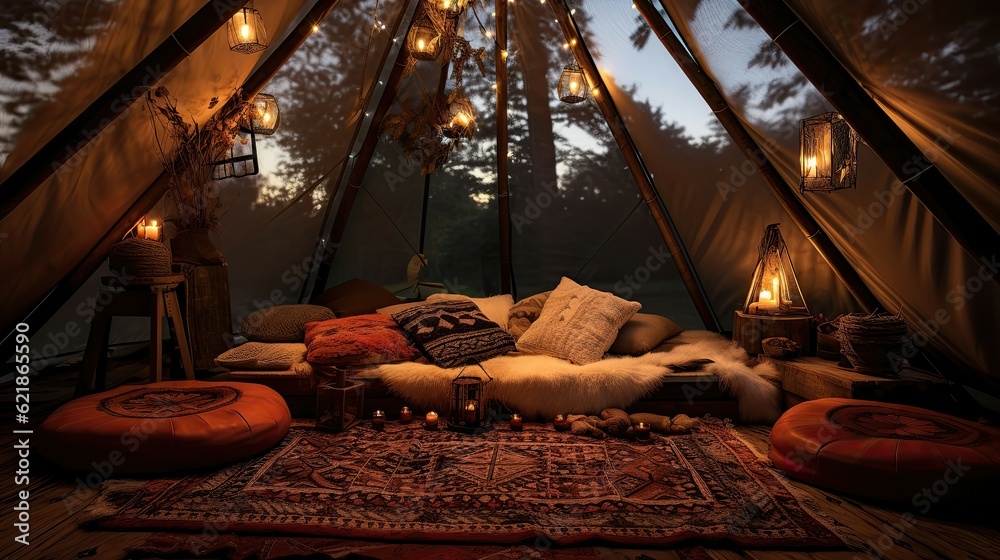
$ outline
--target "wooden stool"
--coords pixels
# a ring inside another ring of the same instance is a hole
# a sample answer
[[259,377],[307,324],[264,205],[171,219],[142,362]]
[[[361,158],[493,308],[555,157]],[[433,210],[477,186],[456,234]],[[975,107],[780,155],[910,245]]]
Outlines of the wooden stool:
[[98,302],[109,301],[106,305],[98,305],[94,315],[75,393],[81,395],[105,390],[108,346],[112,320],[114,316],[150,316],[150,380],[157,382],[161,381],[163,357],[162,340],[162,324],[164,317],[169,318],[171,336],[178,346],[186,379],[194,380],[194,369],[176,290],[177,286],[185,281],[182,275],[167,276],[133,279],[125,285],[120,285],[115,277],[103,277]]

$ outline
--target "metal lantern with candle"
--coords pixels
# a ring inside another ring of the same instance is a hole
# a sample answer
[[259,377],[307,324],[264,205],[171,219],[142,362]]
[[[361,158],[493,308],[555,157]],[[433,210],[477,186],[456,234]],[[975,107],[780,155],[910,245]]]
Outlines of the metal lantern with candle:
[[259,11],[254,9],[252,1],[249,7],[245,7],[236,12],[229,21],[227,27],[228,43],[232,51],[248,54],[259,52],[267,48],[269,44],[263,19]]
[[825,192],[846,189],[856,188],[857,170],[857,134],[839,113],[831,112],[802,120],[800,124],[800,154],[801,176],[800,191]]
[[250,112],[250,126],[248,127],[254,134],[265,135],[270,135],[274,133],[280,125],[280,110],[275,97],[269,94],[263,93],[256,95],[252,103],[253,108]]
[[[322,384],[317,388],[316,415],[316,428],[327,431],[336,432],[341,432],[360,422],[363,417],[364,386],[362,382],[347,382],[345,369],[333,368],[334,382]],[[321,371],[320,375],[328,375],[327,371]],[[383,413],[382,417],[383,423],[385,418]]]
[[811,349],[812,318],[798,282],[787,247],[777,224],[770,224],[765,229],[764,235],[758,247],[758,259],[743,307],[735,313],[733,338],[751,355],[762,353],[761,340],[770,337],[786,337],[800,344],[803,349]]
[[475,117],[472,105],[468,98],[452,93],[453,98],[449,103],[445,117],[445,122],[442,128],[442,134],[448,138],[457,139],[467,139],[472,138],[475,130]]
[[451,386],[451,397],[450,408],[447,420],[447,425],[450,430],[466,433],[476,433],[492,429],[485,413],[488,404],[486,396],[486,387],[494,379],[479,365],[487,380],[478,375],[465,373],[466,367],[453,380]]
[[427,61],[436,60],[439,55],[441,44],[441,37],[439,32],[432,22],[425,17],[412,24],[407,40],[407,44],[411,57],[419,61]]
[[562,101],[569,104],[575,104],[587,100],[590,89],[585,73],[578,64],[572,63],[563,68],[557,88],[558,97]]

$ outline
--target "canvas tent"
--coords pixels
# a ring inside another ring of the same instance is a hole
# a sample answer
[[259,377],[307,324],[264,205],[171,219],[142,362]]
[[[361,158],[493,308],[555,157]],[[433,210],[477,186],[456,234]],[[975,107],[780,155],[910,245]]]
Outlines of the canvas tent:
[[[514,285],[521,296],[553,288],[561,275],[631,298],[690,327],[731,327],[732,311],[742,303],[763,226],[780,221],[812,310],[827,313],[861,310],[868,292],[883,309],[902,312],[945,373],[995,395],[1000,384],[1000,348],[991,343],[1000,329],[1000,295],[990,250],[1000,223],[997,91],[997,15],[980,2],[953,5],[865,0],[846,7],[817,0],[774,2],[802,20],[773,30],[781,15],[732,0],[667,0],[657,3],[591,0],[509,2],[507,125],[510,241]],[[471,294],[498,293],[502,288],[498,179],[495,75],[465,77],[478,117],[478,132],[428,182],[396,146],[373,135],[380,112],[418,101],[421,89],[439,84],[440,68],[425,64],[396,88],[392,79],[418,0],[343,2],[332,0],[258,1],[272,39],[268,50],[249,56],[229,51],[223,24],[238,4],[178,0],[167,10],[151,0],[20,4],[3,13],[2,135],[0,267],[4,272],[0,301],[5,336],[22,319],[35,329],[36,350],[59,355],[80,349],[86,337],[86,320],[107,251],[145,212],[155,213],[166,185],[144,104],[126,101],[161,82],[200,123],[209,118],[211,98],[227,99],[237,87],[274,93],[283,103],[283,130],[260,143],[262,175],[218,183],[233,205],[223,220],[222,245],[230,266],[234,316],[267,304],[292,302],[354,276],[389,285],[404,280],[406,264],[416,251],[429,257],[422,277]],[[858,189],[827,194],[798,193],[798,120],[831,110],[859,91],[912,143],[951,189],[935,192],[945,201],[920,199],[899,182],[913,176],[882,161],[899,144],[857,128],[871,145],[860,148]],[[564,63],[593,63],[599,100],[567,107],[554,98],[554,83]],[[661,43],[666,34],[648,21],[654,13],[675,33],[691,65],[716,89],[724,107],[703,100]],[[465,37],[496,56],[495,28],[494,2],[481,2],[464,16]],[[819,233],[863,283],[848,289],[815,246]],[[760,149],[760,158],[718,125],[716,115],[728,111]],[[756,167],[764,161],[783,184],[786,201],[780,204]],[[857,89],[832,91],[831,60]],[[324,276],[311,257],[334,244],[337,249]],[[803,31],[824,45],[823,56],[803,54]],[[140,321],[114,334],[118,342],[143,335]],[[796,225],[808,217],[820,228],[806,234]],[[966,214],[941,216],[941,206]]]

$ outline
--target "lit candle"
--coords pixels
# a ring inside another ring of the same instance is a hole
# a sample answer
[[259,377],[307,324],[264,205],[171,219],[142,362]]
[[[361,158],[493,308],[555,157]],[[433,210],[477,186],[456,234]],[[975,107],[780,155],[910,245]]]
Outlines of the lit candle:
[[427,51],[426,47],[426,43],[424,39],[418,39],[417,42],[417,50],[423,52]]
[[463,420],[468,425],[474,425],[477,421],[477,407],[475,401],[471,401],[465,406]]
[[248,40],[250,36],[250,26],[245,23],[241,26],[240,30],[241,36],[243,40]]
[[569,88],[570,92],[572,95],[576,95],[579,91],[580,87],[580,83],[576,80],[571,80],[569,84]]
[[511,431],[521,431],[523,428],[523,421],[520,415],[517,414],[513,414],[510,423],[510,427]]
[[412,421],[413,415],[411,410],[407,406],[403,406],[400,412],[400,421],[403,423],[408,423]]
[[439,417],[437,413],[433,411],[431,411],[426,414],[425,421],[425,427],[428,429],[436,429],[438,426],[438,421]]
[[144,233],[143,235],[145,239],[156,241],[160,241],[160,226],[158,226],[156,220],[152,220],[150,224],[144,227]]
[[806,177],[817,177],[817,159],[814,155],[806,158]]
[[639,422],[634,428],[634,435],[638,441],[645,441],[649,440],[650,436],[651,429],[649,424],[644,422]]
[[386,417],[384,411],[376,410],[373,415],[372,424],[373,428],[380,431],[384,429],[386,422]]
[[751,308],[752,312],[762,313],[775,310],[778,308],[778,304],[774,300],[772,292],[764,287],[759,294],[759,300],[756,306]]

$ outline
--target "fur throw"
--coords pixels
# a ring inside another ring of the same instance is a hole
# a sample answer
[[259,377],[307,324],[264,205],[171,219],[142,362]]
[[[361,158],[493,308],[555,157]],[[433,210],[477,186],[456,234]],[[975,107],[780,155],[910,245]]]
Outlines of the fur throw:
[[[484,361],[481,365],[495,379],[485,387],[490,396],[527,416],[549,417],[569,411],[595,415],[608,408],[624,408],[656,390],[671,373],[671,366],[708,358],[714,360],[701,371],[717,376],[722,387],[738,398],[740,422],[772,424],[780,414],[781,391],[760,375],[775,374],[773,366],[765,361],[751,369],[745,363],[749,356],[739,346],[719,335],[705,331],[686,331],[671,339],[673,348],[666,352],[653,352],[637,357],[606,357],[601,361],[585,365],[577,365],[554,357],[514,353]],[[428,364],[408,362],[379,365],[358,376],[380,379],[393,391],[415,405],[447,410],[451,381],[459,374],[460,368],[442,368]],[[480,371],[475,366],[465,372]]]

